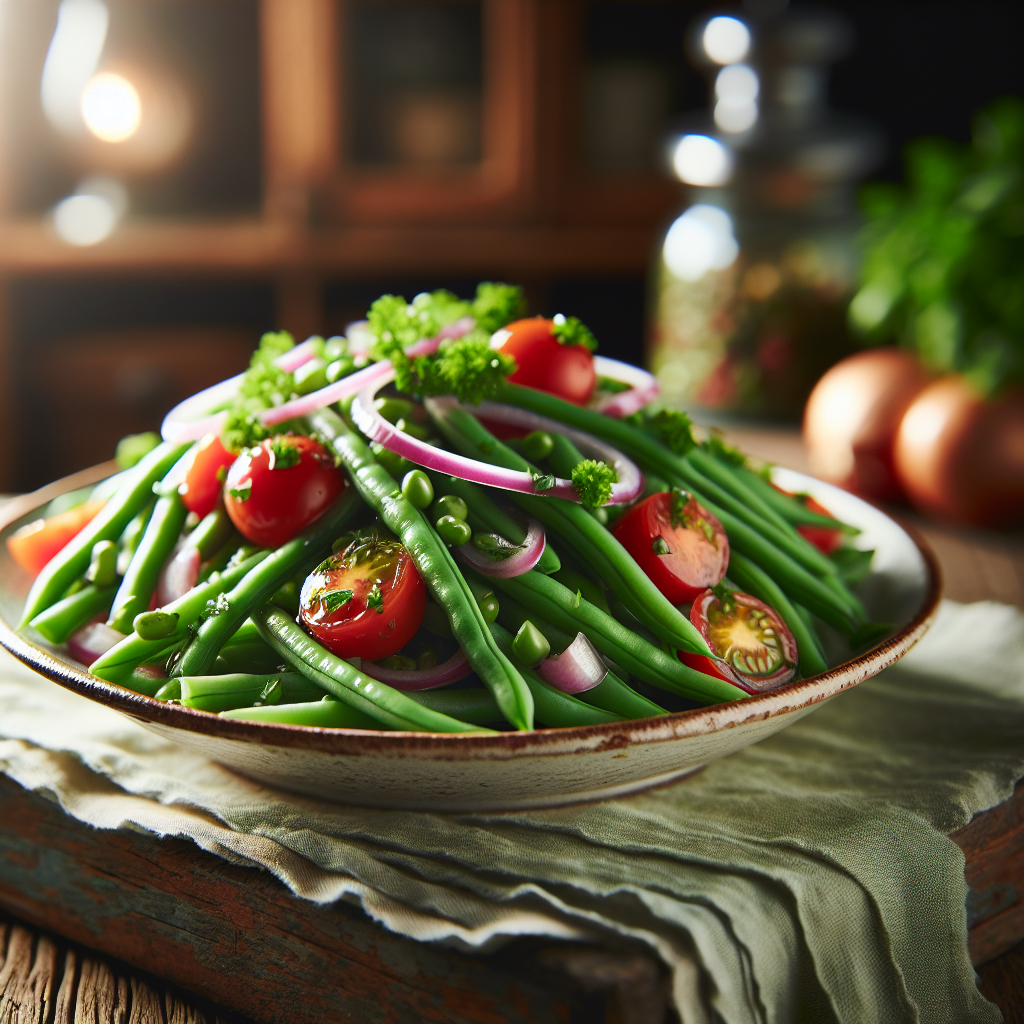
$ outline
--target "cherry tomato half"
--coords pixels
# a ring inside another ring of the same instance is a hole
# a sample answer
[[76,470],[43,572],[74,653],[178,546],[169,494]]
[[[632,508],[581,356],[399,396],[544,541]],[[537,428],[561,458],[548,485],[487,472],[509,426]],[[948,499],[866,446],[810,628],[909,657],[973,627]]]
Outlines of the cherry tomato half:
[[798,660],[796,643],[781,617],[770,607],[751,595],[741,592],[717,593],[709,589],[694,600],[690,615],[691,621],[707,642],[712,651],[721,661],[681,651],[678,656],[687,665],[705,673],[727,680],[749,693],[765,692],[791,680],[795,676]]
[[426,592],[424,583],[406,550],[397,539],[377,527],[346,536],[349,543],[325,561],[306,579],[301,590],[299,618],[306,630],[328,649],[343,658],[357,657],[377,661],[396,653],[413,638],[423,620]]
[[88,501],[49,518],[36,520],[22,527],[6,539],[7,547],[13,559],[32,576],[38,575],[48,562],[92,520],[104,506],[104,501]]
[[628,511],[614,527],[614,535],[663,594],[674,604],[690,601],[707,588],[717,585],[726,574],[730,552],[728,538],[719,521],[684,491],[655,493]]
[[216,434],[210,433],[203,437],[191,451],[187,465],[184,481],[179,487],[179,493],[186,508],[201,518],[213,511],[222,493],[227,471],[236,457],[226,450]]
[[515,358],[518,369],[508,378],[512,382],[547,392],[579,405],[585,404],[592,395],[596,382],[593,356],[585,345],[561,345],[552,333],[553,321],[542,317],[536,317],[515,321],[503,329],[508,335],[501,346],[501,351]]
[[244,450],[233,463],[228,471],[224,492],[226,511],[239,532],[251,542],[266,547],[276,547],[290,540],[333,504],[346,486],[345,479],[321,444],[311,437],[284,435],[264,440],[258,447]]

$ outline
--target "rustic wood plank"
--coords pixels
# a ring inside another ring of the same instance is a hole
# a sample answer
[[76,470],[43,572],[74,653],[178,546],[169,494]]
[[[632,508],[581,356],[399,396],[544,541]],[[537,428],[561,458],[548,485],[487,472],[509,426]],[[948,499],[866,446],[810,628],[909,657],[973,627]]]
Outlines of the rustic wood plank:
[[60,985],[55,1002],[54,1024],[74,1024],[76,987],[79,957],[74,949],[67,949],[64,955]]

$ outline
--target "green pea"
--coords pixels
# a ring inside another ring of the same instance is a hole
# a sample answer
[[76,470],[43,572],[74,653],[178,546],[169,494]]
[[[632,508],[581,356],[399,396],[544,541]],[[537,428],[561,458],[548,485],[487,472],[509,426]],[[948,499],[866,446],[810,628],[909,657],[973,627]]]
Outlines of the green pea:
[[408,459],[393,452],[376,442],[371,449],[378,463],[393,477],[397,480],[402,478],[404,474],[412,468],[412,464]]
[[437,499],[431,508],[431,517],[434,522],[446,515],[459,519],[466,520],[468,516],[468,506],[463,499],[454,495],[448,494]]
[[523,623],[512,643],[512,651],[516,658],[528,667],[534,667],[550,655],[550,642],[528,618]]
[[375,400],[374,405],[375,410],[387,421],[396,424],[399,419],[412,417],[414,405],[410,400],[393,397],[382,397]]
[[143,640],[158,640],[170,636],[175,632],[180,617],[178,613],[174,613],[159,611],[145,611],[136,616],[132,623],[135,633]]
[[436,525],[437,532],[443,541],[454,546],[459,546],[469,541],[472,535],[472,531],[466,520],[450,515],[445,515],[437,520]]
[[340,379],[349,375],[354,369],[354,359],[348,355],[343,355],[327,364],[326,377],[327,383],[333,383]]
[[476,600],[486,623],[490,625],[497,620],[499,612],[499,601],[493,593],[489,593]]
[[327,373],[327,364],[323,359],[315,358],[308,361],[294,371],[294,382],[295,390],[301,395],[309,394],[326,386],[328,382]]
[[550,434],[544,431],[534,431],[524,437],[521,443],[521,452],[528,459],[535,462],[547,458],[553,450],[554,442]]
[[406,473],[402,480],[401,489],[404,496],[417,508],[423,510],[430,506],[434,498],[433,486],[427,474],[421,470],[417,469]]
[[110,540],[103,540],[95,543],[92,548],[90,565],[86,573],[86,579],[101,588],[110,587],[117,581],[116,565],[117,561],[117,544]]
[[324,344],[323,355],[325,360],[329,362],[334,361],[347,354],[348,350],[348,342],[347,338],[335,335],[327,339]]

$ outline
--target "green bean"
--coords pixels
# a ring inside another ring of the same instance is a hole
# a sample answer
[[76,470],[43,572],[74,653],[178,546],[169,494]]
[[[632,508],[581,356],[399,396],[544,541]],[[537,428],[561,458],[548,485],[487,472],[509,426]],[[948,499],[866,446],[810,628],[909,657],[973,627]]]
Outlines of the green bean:
[[381,725],[369,716],[332,697],[326,697],[318,701],[283,704],[274,706],[240,708],[221,712],[220,717],[235,720],[271,723],[316,728],[356,729],[381,730]]
[[223,647],[214,660],[210,670],[212,674],[218,675],[240,673],[270,673],[278,669],[281,664],[280,656],[261,639],[255,643],[247,644],[236,644]]
[[743,476],[737,473],[738,467],[725,463],[702,447],[696,446],[684,458],[706,478],[710,479],[727,491],[747,507],[751,509],[763,520],[784,531],[792,531],[792,525],[777,510],[764,500],[760,492],[750,487]]
[[181,704],[192,709],[216,713],[237,708],[250,707],[259,702],[266,704],[288,704],[321,700],[325,692],[300,673],[287,673],[265,674],[234,673],[222,675],[199,677],[181,677],[180,682]]
[[551,654],[550,644],[543,634],[530,619],[526,619],[512,641],[512,651],[518,661],[529,668],[534,668]]
[[425,707],[401,692],[363,674],[346,661],[334,655],[313,640],[289,617],[272,605],[265,605],[253,613],[253,619],[265,640],[306,677],[349,706],[379,722],[384,728],[396,730],[458,733],[486,731],[475,725],[463,722]]
[[118,542],[117,573],[123,576],[144,534],[157,500],[153,497],[129,523],[122,534]]
[[53,644],[61,644],[67,641],[71,635],[100,613],[107,613],[116,592],[116,586],[98,587],[94,584],[89,584],[82,589],[50,606],[30,621],[30,626]]
[[138,666],[163,658],[189,638],[189,627],[193,626],[207,609],[208,604],[215,602],[225,591],[231,588],[252,569],[268,556],[269,552],[260,550],[216,579],[201,583],[180,598],[166,606],[163,611],[179,613],[178,630],[166,640],[144,641],[134,631],[90,665],[90,673],[110,682],[123,684]]
[[867,620],[867,615],[863,604],[847,587],[839,577],[839,575],[824,577],[823,582],[851,606],[853,611],[854,617],[858,624],[864,624]]
[[165,640],[176,632],[180,616],[176,613],[155,610],[138,613],[133,621],[133,630],[144,640]]
[[475,574],[462,573],[488,625],[496,620],[500,612],[500,605],[490,586],[485,582],[482,576]]
[[83,575],[89,564],[93,545],[99,540],[117,540],[130,522],[151,498],[153,484],[162,478],[185,450],[185,445],[164,443],[149,453],[132,469],[125,474],[124,483],[91,522],[77,535],[46,565],[33,584],[26,601],[19,628],[23,627],[43,611],[62,597],[74,581]]
[[167,677],[146,671],[143,666],[135,669],[121,685],[133,691],[153,698],[167,682]]
[[[690,621],[671,604],[616,538],[580,505],[563,499],[513,493],[512,499],[546,525],[553,529],[576,550],[582,560],[593,566],[633,613],[662,639],[674,646],[700,654],[711,654],[706,642]],[[455,407],[438,421],[439,428],[466,453],[509,468],[528,472],[534,470],[527,462],[492,436],[473,415]]]
[[446,611],[455,637],[482,682],[494,695],[506,719],[518,729],[531,729],[533,725],[533,700],[529,689],[516,669],[498,647],[469,588],[449,552],[420,512],[405,499],[393,478],[374,460],[370,451],[360,438],[334,413],[322,411],[311,418],[315,428],[331,441],[333,449],[341,458],[362,496],[402,542],[439,606]]
[[93,546],[89,567],[85,575],[86,580],[101,588],[113,587],[118,581],[117,564],[117,546],[113,541],[103,540],[98,542]]
[[[467,507],[466,518],[474,533],[494,533],[517,545],[521,545],[526,538],[527,528],[522,522],[511,516],[493,501],[486,488],[465,480],[428,471],[437,494],[451,494],[461,499]],[[535,568],[548,575],[559,570],[560,564],[558,556],[547,543]]]
[[[502,593],[497,621],[514,636],[518,633],[524,622],[529,619],[529,614],[521,604],[506,593]],[[536,625],[548,640],[552,651],[559,654],[571,644],[573,637],[554,626],[549,621],[538,618]]]
[[762,569],[737,551],[731,551],[728,574],[744,590],[768,604],[780,615],[792,634],[797,645],[801,672],[806,676],[813,676],[827,671],[828,666],[821,653],[817,637],[776,582]]
[[667,714],[666,710],[634,690],[610,670],[600,684],[578,695],[580,699],[595,706],[630,719],[635,719]]
[[814,512],[795,496],[784,493],[776,488],[766,479],[746,467],[735,467],[734,471],[747,485],[752,490],[757,491],[765,502],[772,507],[785,519],[793,525],[809,525],[842,530],[846,533],[855,534],[861,531],[829,516]]
[[548,458],[548,464],[553,472],[558,476],[567,479],[571,479],[573,468],[585,457],[570,439],[560,434],[551,434],[552,449]]
[[492,694],[487,689],[473,689],[443,689],[413,692],[407,694],[411,699],[433,710],[474,724],[485,725],[500,722],[504,719]]
[[674,657],[635,634],[605,612],[571,592],[553,579],[533,571],[511,579],[494,581],[496,586],[523,606],[533,616],[573,636],[582,629],[601,655],[611,659],[641,681],[703,703],[712,703],[745,698],[747,694],[725,681],[690,668]]
[[191,533],[186,537],[185,546],[198,548],[202,561],[210,560],[235,534],[235,529],[224,508],[216,508],[203,518]]
[[[520,665],[523,676],[529,686],[535,702],[537,717],[549,727],[570,727],[606,724],[625,720],[622,716],[588,704],[553,687],[532,670],[524,665]],[[513,639],[510,634],[495,622],[490,628],[501,648],[514,660]]]
[[136,551],[123,577],[108,619],[108,625],[123,633],[131,633],[135,617],[147,610],[156,587],[161,569],[175,547],[183,527],[187,512],[179,494],[175,491],[158,499],[149,523]]
[[173,669],[175,675],[207,675],[223,646],[255,607],[267,600],[284,582],[299,574],[305,575],[312,571],[330,550],[332,540],[345,529],[363,506],[354,488],[348,486],[338,500],[300,534],[274,551],[233,587],[218,603],[218,611],[205,620]]

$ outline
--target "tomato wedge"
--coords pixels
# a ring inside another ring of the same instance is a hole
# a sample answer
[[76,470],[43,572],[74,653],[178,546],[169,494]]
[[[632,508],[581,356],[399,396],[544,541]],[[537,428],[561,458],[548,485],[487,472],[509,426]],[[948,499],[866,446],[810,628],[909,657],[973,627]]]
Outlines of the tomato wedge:
[[726,575],[730,552],[728,538],[720,522],[685,492],[678,490],[653,494],[625,514],[614,527],[614,535],[663,594],[674,604],[692,600],[708,588],[717,585]]
[[343,658],[357,657],[377,661],[396,653],[414,637],[423,619],[426,595],[425,585],[407,551],[397,539],[378,526],[342,537],[344,545],[305,579],[300,595],[299,622],[325,647]]
[[[834,529],[823,526],[803,524],[796,527],[798,533],[825,554],[830,555],[843,545],[843,532],[838,526]],[[803,494],[798,495],[784,490],[773,484],[775,489],[798,500],[810,511],[834,519],[832,513],[809,495]]]
[[179,493],[186,508],[201,518],[213,511],[222,493],[227,470],[235,462],[235,456],[226,450],[216,434],[210,432],[200,440],[189,455],[183,483],[179,487]]
[[547,392],[579,405],[585,404],[591,397],[597,381],[592,352],[583,344],[561,344],[553,333],[554,321],[540,316],[516,321],[506,326],[502,333],[506,335],[501,347],[502,352],[516,359],[517,369],[508,379],[512,382]]
[[291,539],[320,515],[337,499],[346,486],[345,478],[335,466],[332,458],[318,441],[307,436],[282,435],[264,440],[259,446],[242,452],[228,470],[224,498],[228,515],[241,534],[253,543],[266,547],[277,547]]
[[795,675],[798,663],[797,646],[788,628],[774,609],[751,595],[718,587],[706,591],[694,600],[689,617],[719,660],[680,651],[679,658],[692,668],[728,681],[749,693],[761,693],[775,688],[791,680]]
[[33,576],[38,575],[48,562],[94,518],[104,506],[105,501],[89,501],[46,519],[38,519],[21,528],[7,538],[7,547],[15,562]]

